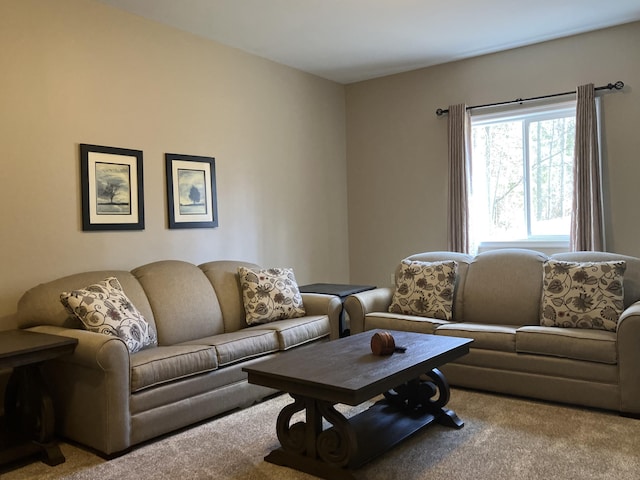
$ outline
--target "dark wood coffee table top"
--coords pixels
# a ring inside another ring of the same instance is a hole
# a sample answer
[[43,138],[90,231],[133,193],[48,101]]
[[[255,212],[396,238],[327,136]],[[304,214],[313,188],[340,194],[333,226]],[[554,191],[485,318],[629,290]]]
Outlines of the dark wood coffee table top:
[[248,374],[249,382],[274,388],[290,393],[308,396],[321,400],[350,405],[357,405],[433,369],[468,353],[471,339],[397,331],[390,331],[397,346],[406,347],[406,352],[384,356],[376,356],[371,352],[370,341],[373,334],[379,330],[373,330],[329,342],[319,343],[296,349],[244,368]]

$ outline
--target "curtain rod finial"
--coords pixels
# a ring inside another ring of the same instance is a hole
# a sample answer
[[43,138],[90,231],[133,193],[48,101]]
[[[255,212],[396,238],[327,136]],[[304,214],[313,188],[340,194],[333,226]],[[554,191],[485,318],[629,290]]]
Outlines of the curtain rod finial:
[[606,88],[610,90],[617,89],[615,90],[620,90],[624,87],[624,83],[622,81],[618,81],[614,83],[608,83],[606,86],[601,88]]

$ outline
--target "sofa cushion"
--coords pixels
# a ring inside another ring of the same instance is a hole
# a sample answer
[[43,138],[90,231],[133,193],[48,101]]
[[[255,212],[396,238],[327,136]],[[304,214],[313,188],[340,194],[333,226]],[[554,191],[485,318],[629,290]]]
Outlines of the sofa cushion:
[[469,266],[464,289],[464,322],[518,326],[539,324],[539,313],[542,284],[542,264],[548,257],[540,252],[522,249],[502,249],[483,252],[477,255]]
[[581,263],[550,260],[544,263],[542,302],[540,325],[547,326],[599,329],[612,331],[616,330],[619,317],[623,310],[623,277],[626,267],[625,261],[599,262],[587,262]]
[[501,325],[462,323],[449,323],[441,326],[437,328],[435,334],[467,338],[470,338],[474,340],[470,347],[477,349],[482,349],[495,350],[507,352],[516,352],[515,346],[516,342],[515,337],[517,327]]
[[433,334],[440,325],[450,323],[445,320],[412,315],[394,314],[386,312],[373,312],[366,315],[364,319],[364,331],[376,329],[390,330],[409,331],[419,333]]
[[206,345],[176,345],[174,346],[161,346],[143,350],[131,355],[131,389],[132,393],[161,384],[209,371],[215,370],[218,366],[215,350],[211,347]]
[[203,338],[186,343],[187,344],[202,344],[209,345],[215,348],[219,366],[224,366],[249,359],[265,355],[279,350],[279,343],[277,333],[272,330],[253,328],[244,328],[246,329]]
[[516,330],[516,352],[521,353],[526,353],[559,357],[610,364],[617,364],[616,333],[602,330],[590,330],[575,328],[563,328],[536,326],[526,326]]
[[[514,391],[515,386],[526,382],[533,377],[546,378],[552,383],[569,381],[565,388],[572,389],[571,384],[584,382],[606,384],[605,388],[616,389],[619,381],[619,377],[617,365],[594,362],[590,362],[548,355],[541,355],[521,353],[512,353],[493,350],[477,349],[471,348],[469,353],[451,363],[466,365],[482,376],[494,374],[498,377],[502,377],[502,381],[496,382],[503,385],[498,390]],[[494,388],[497,384],[487,379],[483,388]],[[445,373],[450,364],[446,364],[441,368]],[[555,388],[548,386],[551,390]]]
[[225,332],[230,332],[239,330],[247,326],[242,293],[239,280],[238,267],[243,266],[250,268],[260,269],[259,265],[239,261],[220,260],[208,262],[198,266],[205,274],[213,286],[220,305],[223,318]]
[[301,296],[292,268],[285,268],[254,269],[241,266],[238,269],[243,296],[247,324],[252,325],[266,323],[277,320],[301,317],[306,314]]
[[451,320],[457,268],[456,261],[424,262],[403,259],[400,264],[400,269],[396,277],[396,286],[389,309],[389,313],[395,313],[437,318],[444,320]]
[[42,325],[53,325],[68,328],[83,328],[81,321],[75,315],[71,315],[60,301],[60,293],[80,289],[110,277],[116,277],[129,298],[150,325],[155,329],[154,316],[143,288],[138,281],[130,272],[121,270],[103,270],[77,273],[46,282],[33,287],[23,294],[18,303],[17,318],[19,328],[27,328]]
[[116,277],[110,277],[84,288],[60,293],[60,300],[69,314],[76,316],[87,330],[118,337],[125,343],[129,351],[133,353],[148,347],[157,345],[157,338],[154,330],[131,302],[124,292],[121,285]]
[[263,329],[272,329],[277,333],[280,349],[284,350],[329,336],[330,332],[330,323],[327,315],[316,315],[314,316],[307,316],[299,318],[283,320],[266,324],[259,326]]
[[132,270],[132,274],[137,278],[147,294],[155,319],[159,345],[172,345],[225,332],[219,303],[213,287],[204,273],[197,266],[187,262],[174,260],[165,260],[147,264]]

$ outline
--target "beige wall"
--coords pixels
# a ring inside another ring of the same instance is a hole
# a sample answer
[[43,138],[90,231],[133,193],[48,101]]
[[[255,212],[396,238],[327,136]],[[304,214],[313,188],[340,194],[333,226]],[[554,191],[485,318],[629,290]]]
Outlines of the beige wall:
[[[300,283],[327,281],[386,284],[398,260],[412,253],[446,248],[446,117],[436,117],[434,109],[456,103],[477,104],[570,90],[580,83],[604,84],[620,79],[626,83],[624,91],[604,96],[605,195],[609,250],[640,256],[637,180],[640,176],[640,136],[637,132],[640,104],[636,85],[640,83],[640,22],[629,25],[350,85],[345,87],[119,11],[92,0],[0,0],[0,145],[2,149],[0,184],[0,328],[11,326],[10,316],[22,291],[37,283],[86,269],[131,268],[157,259],[174,258],[195,262],[231,258],[294,267]],[[78,143],[89,143],[144,150],[146,229],[139,232],[82,232],[81,223]],[[166,152],[216,157],[220,227],[216,229],[167,230],[164,156]]]
[[[114,268],[129,269],[158,259],[180,259],[196,263],[218,259],[241,259],[267,266],[292,266],[300,283],[323,281],[348,282],[345,97],[345,87],[108,7],[94,0],[0,0],[0,140],[2,172],[0,179],[0,328],[10,326],[9,317],[24,289],[56,277],[90,269]],[[146,229],[134,232],[83,232],[81,227],[79,153],[80,142],[143,150]],[[216,157],[220,228],[213,229],[168,230],[163,156],[166,152]]]
[[437,117],[434,110],[459,103],[474,105],[574,90],[577,85],[592,82],[597,86],[620,80],[626,83],[624,90],[603,96],[604,184],[608,250],[640,257],[640,134],[637,129],[640,118],[640,23],[636,23],[504,52],[354,84],[347,86],[347,143],[350,279],[356,283],[390,284],[390,276],[399,260],[413,253],[447,249],[447,116]]

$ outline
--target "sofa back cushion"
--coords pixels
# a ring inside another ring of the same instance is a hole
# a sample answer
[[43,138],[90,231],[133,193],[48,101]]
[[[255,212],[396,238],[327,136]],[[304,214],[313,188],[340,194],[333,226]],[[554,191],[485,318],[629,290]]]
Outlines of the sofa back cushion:
[[[435,251],[416,254],[407,257],[408,261],[431,262],[454,261],[457,263],[457,273],[454,288],[454,292],[452,316],[452,321],[461,321],[464,317],[464,305],[463,300],[466,280],[469,264],[473,261],[473,256],[466,254],[456,252],[444,251]],[[400,272],[401,266],[396,267],[396,279]]]
[[146,321],[155,329],[154,315],[144,290],[136,278],[129,271],[105,270],[80,273],[67,276],[38,285],[25,292],[18,302],[17,315],[18,328],[27,328],[39,325],[50,325],[68,328],[84,328],[79,319],[68,312],[60,301],[60,293],[82,289],[88,286],[102,281],[109,277],[116,277],[129,300],[143,316]]
[[224,332],[234,332],[247,327],[246,318],[241,288],[237,268],[241,266],[252,269],[259,269],[260,267],[256,264],[238,261],[214,261],[205,263],[199,266],[214,287],[221,309],[224,320]]
[[158,338],[158,345],[171,345],[221,333],[224,331],[221,309],[212,285],[202,271],[194,264],[173,260],[167,260],[152,263],[134,269],[132,273],[139,281],[147,295],[154,316]]
[[623,303],[626,308],[640,299],[640,260],[639,258],[608,252],[583,252],[577,252],[559,253],[551,256],[552,259],[561,261],[578,262],[596,262],[625,261],[626,265],[623,282],[624,296]]
[[503,249],[479,253],[469,266],[465,284],[464,297],[464,321],[477,323],[507,325],[538,325],[540,318],[539,314],[542,290],[543,264],[548,257],[537,251],[522,249]]

